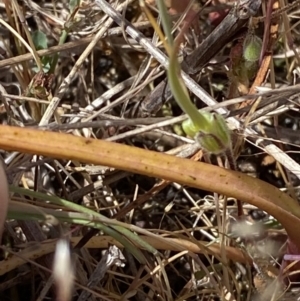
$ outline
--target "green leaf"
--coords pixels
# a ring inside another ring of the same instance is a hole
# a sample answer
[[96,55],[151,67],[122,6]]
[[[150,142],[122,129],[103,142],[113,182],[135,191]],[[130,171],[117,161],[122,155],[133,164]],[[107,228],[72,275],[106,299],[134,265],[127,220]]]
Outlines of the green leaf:
[[35,31],[34,33],[33,31],[32,37],[34,44],[37,50],[46,49],[48,48],[48,43],[47,36],[41,31]]

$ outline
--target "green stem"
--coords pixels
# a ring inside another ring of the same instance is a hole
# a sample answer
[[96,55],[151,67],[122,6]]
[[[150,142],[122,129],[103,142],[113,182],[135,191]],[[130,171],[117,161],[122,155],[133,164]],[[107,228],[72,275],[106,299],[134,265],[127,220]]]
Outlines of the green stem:
[[171,23],[166,7],[164,0],[157,0],[157,4],[160,14],[163,27],[169,43],[171,49],[173,47],[174,41],[172,34],[172,29],[170,25]]
[[[53,74],[55,70],[58,60],[59,56],[59,53],[55,53],[55,55],[53,57],[49,71],[49,74]],[[58,45],[60,45],[64,44],[67,38],[69,31],[65,29],[63,29],[63,30],[60,37]]]

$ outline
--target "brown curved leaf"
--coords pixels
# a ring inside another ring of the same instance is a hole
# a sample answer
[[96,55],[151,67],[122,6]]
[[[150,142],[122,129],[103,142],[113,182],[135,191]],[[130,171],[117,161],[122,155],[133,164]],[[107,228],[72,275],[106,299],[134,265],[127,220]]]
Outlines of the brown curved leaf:
[[246,175],[242,173],[199,162],[189,160],[125,145],[101,140],[79,137],[66,134],[0,125],[0,147],[4,149],[42,155],[103,165],[149,176],[161,178],[188,186],[206,190],[224,195],[230,196],[258,207],[276,218],[286,230],[290,239],[300,248],[300,240],[298,232],[300,225],[300,208],[297,202],[286,194],[275,187],[258,179]]

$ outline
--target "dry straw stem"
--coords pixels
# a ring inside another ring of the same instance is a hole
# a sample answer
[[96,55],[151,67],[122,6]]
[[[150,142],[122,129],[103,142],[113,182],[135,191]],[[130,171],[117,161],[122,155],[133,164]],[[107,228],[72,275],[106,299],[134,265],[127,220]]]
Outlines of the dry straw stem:
[[[58,53],[56,52],[62,53],[66,52],[65,57],[72,51],[76,53],[81,53],[83,48],[95,38],[92,36],[90,37],[84,37],[78,40],[68,42],[64,44],[60,45],[53,46],[47,49],[43,49],[36,52],[39,57],[47,56]],[[33,56],[30,52],[25,54],[19,55],[5,59],[0,61],[0,68],[11,66],[25,62],[31,60]],[[109,28],[104,37],[113,37],[122,34],[122,28],[120,27]],[[134,26],[140,29],[143,28],[148,28],[150,23],[147,20],[142,22],[134,23]]]
[[[44,125],[48,124],[49,120],[53,115],[62,98],[67,90],[73,79],[76,74],[87,57],[92,51],[100,39],[104,37],[109,27],[112,25],[113,21],[114,20],[110,19],[104,22],[92,41],[91,41],[87,47],[76,62],[72,69],[68,75],[64,80],[58,89],[58,91],[55,97],[53,97],[42,118],[40,121],[39,125]],[[118,6],[117,10],[123,10],[130,2],[127,1]]]
[[56,158],[73,160],[112,167],[131,172],[164,179],[185,185],[233,197],[256,206],[272,215],[283,225],[292,241],[300,248],[300,240],[296,229],[300,226],[300,209],[296,201],[275,187],[258,179],[250,177],[239,172],[228,170],[215,166],[199,162],[194,162],[190,160],[128,146],[111,142],[74,136],[66,134],[41,131],[30,129],[6,126],[0,126],[0,148],[7,150],[16,151],[47,156]]

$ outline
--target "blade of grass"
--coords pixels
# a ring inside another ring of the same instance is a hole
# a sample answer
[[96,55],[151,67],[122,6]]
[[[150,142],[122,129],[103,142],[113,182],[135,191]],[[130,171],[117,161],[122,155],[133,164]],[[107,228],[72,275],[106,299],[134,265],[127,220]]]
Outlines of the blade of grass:
[[91,210],[90,211],[94,213],[92,214],[89,212],[82,213],[58,211],[51,209],[39,207],[24,203],[13,201],[11,201],[9,207],[8,218],[12,219],[25,220],[32,220],[50,222],[53,220],[53,217],[62,222],[66,222],[80,225],[92,227],[98,229],[102,231],[116,240],[120,243],[142,264],[146,264],[146,260],[142,252],[129,241],[137,242],[137,243],[141,242],[140,246],[150,252],[154,250],[156,255],[158,251],[134,234],[128,230],[124,228],[119,226],[114,227],[107,226],[100,222],[96,220],[97,213]]
[[142,247],[151,253],[155,255],[157,254],[157,250],[146,244],[130,231],[127,228],[127,224],[118,221],[113,219],[108,218],[88,208],[55,196],[50,196],[46,194],[14,186],[10,186],[10,191],[23,195],[26,195],[35,198],[41,199],[66,208],[89,215],[90,216],[97,219],[100,223],[96,228],[103,231],[107,233],[106,225],[102,224],[104,223],[109,224],[111,228],[112,228],[119,232],[125,236],[129,239],[135,242],[135,244]]

